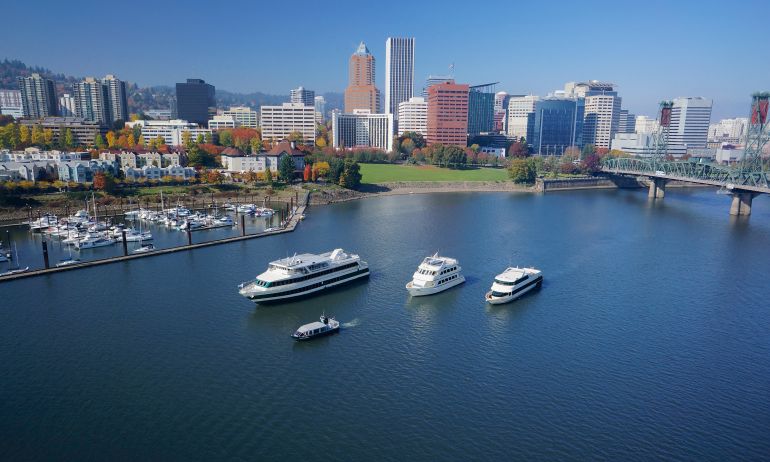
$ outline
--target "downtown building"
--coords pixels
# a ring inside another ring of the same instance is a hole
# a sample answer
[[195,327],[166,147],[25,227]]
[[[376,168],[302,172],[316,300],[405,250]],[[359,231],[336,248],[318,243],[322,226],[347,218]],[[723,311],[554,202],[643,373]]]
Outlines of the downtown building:
[[398,120],[398,114],[399,104],[408,100],[414,95],[414,54],[415,38],[397,38],[389,37],[386,41],[386,63],[385,86],[385,114],[393,114],[395,119]]
[[110,74],[106,76],[100,81],[105,88],[108,106],[108,113],[110,124],[120,120],[128,122],[129,118],[127,96],[126,86],[125,82]]
[[469,86],[468,105],[468,135],[473,136],[482,133],[491,133],[494,129],[495,83],[481,85]]
[[354,54],[350,56],[349,65],[349,84],[344,93],[344,104],[346,113],[352,113],[357,109],[370,111],[372,113],[376,113],[380,112],[380,93],[375,84],[375,59],[366,46],[362,41]]
[[566,97],[585,98],[585,113],[583,129],[584,130],[583,139],[584,144],[591,144],[598,148],[610,148],[612,140],[620,125],[621,99],[618,95],[612,83],[591,80],[587,82],[570,82],[566,84],[564,90]]
[[316,96],[314,99],[314,105],[316,121],[317,123],[321,124],[325,122],[326,118],[325,110],[326,106],[326,101],[324,96]]
[[261,106],[260,119],[263,140],[269,140],[272,142],[278,142],[288,138],[291,133],[295,132],[299,132],[302,136],[305,143],[313,146],[315,142],[315,107],[297,103],[284,103],[279,106]]
[[75,115],[84,120],[94,122],[104,126],[112,126],[111,114],[109,113],[107,91],[101,82],[92,77],[88,77],[82,81],[77,83],[73,87],[73,97],[75,104]]
[[177,118],[183,120],[203,126],[216,114],[215,87],[207,83],[201,79],[187,79],[185,83],[176,83],[176,100]]
[[339,149],[346,149],[370,147],[380,149],[388,152],[392,151],[393,146],[394,122],[393,114],[375,114],[365,110],[356,110],[352,113],[345,113],[333,112],[332,117],[333,147]]
[[708,144],[714,144],[714,147],[718,147],[724,144],[739,145],[745,143],[749,122],[749,118],[734,118],[730,119],[723,119],[716,123],[709,126],[708,137]]
[[673,100],[670,123],[668,131],[668,144],[667,153],[676,157],[686,154],[688,149],[705,149],[707,145],[712,106],[712,100],[701,97],[678,97]]
[[296,104],[301,104],[307,106],[315,106],[315,91],[311,90],[307,90],[301,86],[296,89],[290,90],[290,102]]
[[398,110],[398,121],[397,125],[398,136],[402,136],[404,133],[411,132],[418,133],[424,136],[428,135],[427,134],[428,104],[424,97],[413,97],[406,101],[399,103]]
[[468,108],[469,84],[456,84],[453,79],[442,82],[431,85],[428,89],[427,133],[426,140],[428,144],[440,143],[450,145],[467,146],[468,122]]
[[211,130],[202,128],[197,124],[183,120],[175,119],[177,120],[139,120],[126,122],[125,127],[130,128],[137,126],[141,128],[141,135],[146,145],[150,145],[151,142],[161,137],[165,145],[172,146],[181,146],[184,132],[189,132],[193,141],[200,135],[204,136],[213,134]]
[[493,117],[494,121],[494,131],[498,133],[504,132],[506,127],[506,117],[509,99],[508,93],[504,91],[500,91],[495,94],[494,101],[494,113]]
[[509,138],[519,141],[523,138],[529,141],[528,136],[533,131],[535,105],[540,97],[533,95],[512,95],[508,97],[508,105],[506,129],[506,133]]
[[652,134],[657,132],[659,128],[659,124],[657,120],[653,118],[646,116],[636,116],[635,123],[634,132],[641,134]]
[[236,122],[237,126],[256,129],[259,128],[259,113],[256,111],[246,106],[231,106],[230,108],[222,112],[222,115],[230,117]]
[[569,147],[582,147],[582,141],[585,104],[584,99],[580,98],[546,97],[535,102],[531,126],[526,138],[530,147],[534,153],[541,155],[551,155],[562,156]]
[[59,99],[59,107],[61,116],[66,117],[76,117],[76,112],[77,114],[75,99],[71,94],[65,92]]
[[54,84],[52,80],[41,77],[39,73],[33,73],[30,77],[17,77],[21,97],[23,118],[40,119],[58,115],[56,95]]
[[635,133],[636,115],[631,113],[626,109],[620,109],[619,122],[617,133]]

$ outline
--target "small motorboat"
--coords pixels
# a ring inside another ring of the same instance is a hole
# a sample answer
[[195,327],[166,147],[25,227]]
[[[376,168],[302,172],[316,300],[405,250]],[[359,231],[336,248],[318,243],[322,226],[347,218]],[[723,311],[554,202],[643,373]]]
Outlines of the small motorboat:
[[328,335],[339,331],[340,323],[333,317],[329,317],[324,314],[320,317],[320,321],[307,324],[300,326],[292,335],[293,338],[299,341],[304,340],[308,340],[313,338]]
[[132,251],[133,254],[139,254],[148,253],[154,251],[155,251],[154,245],[152,244],[148,244],[137,248]]
[[8,276],[23,273],[29,271],[29,267],[26,267],[22,268],[18,268],[10,269],[6,272],[0,273],[0,276]]
[[57,267],[64,267],[79,264],[81,263],[81,260],[77,259],[69,258],[62,260],[55,265]]

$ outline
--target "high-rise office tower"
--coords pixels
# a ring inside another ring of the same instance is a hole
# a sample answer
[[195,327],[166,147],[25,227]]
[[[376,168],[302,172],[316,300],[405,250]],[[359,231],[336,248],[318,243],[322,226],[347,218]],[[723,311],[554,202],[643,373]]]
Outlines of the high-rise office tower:
[[495,94],[494,92],[496,83],[478,85],[469,87],[468,110],[468,134],[472,136],[481,133],[488,133],[493,131],[494,127],[494,105]]
[[51,116],[56,116],[58,113],[55,88],[52,80],[43,78],[37,72],[28,77],[17,77],[21,94],[23,113],[24,117],[38,119]]
[[468,102],[469,84],[457,84],[452,80],[448,80],[441,83],[436,83],[428,88],[428,99],[427,132],[426,140],[429,144],[438,143],[463,146],[467,146],[468,120]]
[[668,137],[668,153],[674,155],[684,155],[689,148],[706,148],[712,107],[712,100],[701,97],[677,97],[673,101]]
[[570,82],[565,85],[565,94],[569,97],[580,97],[585,98],[584,134],[583,139],[584,144],[591,144],[603,148],[609,148],[612,140],[620,125],[621,99],[618,95],[612,83],[591,80],[587,82]]
[[335,148],[374,147],[388,152],[392,150],[393,144],[393,114],[373,114],[366,110],[355,110],[353,114],[334,112],[332,116],[332,143]]
[[540,100],[535,101],[533,115],[534,119],[526,138],[533,151],[541,155],[563,155],[569,146],[582,147],[582,138],[585,100],[581,98],[546,97]]
[[617,133],[634,133],[636,119],[636,115],[631,113],[626,109],[620,109],[619,123]]
[[296,89],[292,89],[290,92],[290,102],[296,104],[301,104],[305,106],[314,106],[315,102],[315,92],[311,90],[307,90],[301,86]]
[[176,83],[176,111],[178,119],[185,120],[203,126],[207,126],[208,120],[216,114],[215,87],[207,83],[201,79],[187,79],[186,83]]
[[113,75],[107,75],[102,79],[102,83],[105,87],[107,96],[109,117],[112,122],[119,120],[128,121],[128,107],[126,87],[125,83]]
[[111,125],[111,118],[108,109],[108,98],[106,88],[101,82],[92,77],[87,77],[86,79],[75,84],[73,88],[73,95],[75,102],[75,110],[76,116],[88,121],[96,122],[103,126],[107,126]]
[[386,64],[385,87],[385,113],[390,114],[394,114],[394,118],[398,119],[398,108],[400,103],[408,100],[413,96],[414,90],[414,52],[415,38],[397,38],[389,37],[386,41]]
[[345,91],[344,99],[345,113],[351,113],[357,109],[369,110],[372,114],[380,111],[380,95],[379,91],[375,86],[375,59],[366,46],[364,42],[361,42],[355,53],[351,57],[349,61],[349,84]]
[[399,115],[398,124],[398,135],[400,136],[407,132],[413,132],[418,133],[424,136],[427,134],[427,120],[428,104],[424,97],[412,97],[407,101],[399,103],[398,111]]
[[426,78],[422,92],[422,96],[427,99],[428,97],[428,90],[433,84],[441,83],[452,80],[453,82],[453,76],[438,76],[430,75]]

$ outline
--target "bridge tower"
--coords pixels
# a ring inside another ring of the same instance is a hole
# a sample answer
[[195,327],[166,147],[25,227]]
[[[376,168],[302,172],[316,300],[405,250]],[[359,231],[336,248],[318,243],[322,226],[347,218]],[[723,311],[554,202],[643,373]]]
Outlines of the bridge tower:
[[660,104],[660,108],[658,118],[658,128],[653,137],[653,149],[651,153],[651,159],[653,162],[654,166],[665,160],[668,153],[668,145],[669,131],[671,119],[671,114],[673,105],[673,101],[662,101]]
[[768,118],[768,108],[770,101],[770,92],[759,92],[752,95],[752,102],[750,118],[746,138],[744,158],[741,167],[744,172],[760,172],[767,169],[762,157],[764,147],[770,140],[770,121]]

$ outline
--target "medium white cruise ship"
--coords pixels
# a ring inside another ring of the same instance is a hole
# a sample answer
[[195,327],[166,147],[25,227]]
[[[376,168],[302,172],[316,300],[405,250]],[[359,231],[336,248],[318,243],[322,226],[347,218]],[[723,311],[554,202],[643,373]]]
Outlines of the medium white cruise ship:
[[436,254],[431,257],[426,257],[413,275],[413,280],[406,284],[406,288],[412,296],[421,296],[435,294],[462,283],[466,280],[461,273],[461,267],[456,259],[446,257],[442,257]]
[[313,254],[303,254],[271,262],[266,271],[258,275],[255,280],[239,284],[239,293],[257,303],[276,301],[299,297],[327,289],[361,278],[370,276],[368,264],[357,255],[345,253],[342,249],[337,249],[319,255]]
[[543,276],[541,271],[534,268],[517,268],[509,267],[502,273],[496,276],[490,290],[485,297],[488,303],[493,304],[500,304],[507,303],[516,299],[533,289],[542,285]]

